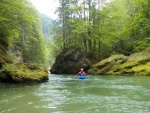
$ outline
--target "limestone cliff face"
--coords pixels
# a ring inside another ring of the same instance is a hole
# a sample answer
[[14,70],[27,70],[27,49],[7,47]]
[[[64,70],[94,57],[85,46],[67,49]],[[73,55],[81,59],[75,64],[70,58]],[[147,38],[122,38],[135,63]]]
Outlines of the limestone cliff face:
[[79,47],[70,47],[69,49],[65,49],[61,54],[57,56],[56,60],[52,67],[50,71],[51,71],[52,74],[73,74],[77,73],[80,69],[80,68],[84,68],[85,71],[89,69],[91,64],[90,65],[90,61],[86,58],[84,54]]
[[127,56],[119,55],[114,55],[107,59],[103,60],[98,63],[93,65],[88,71],[88,73],[98,75],[145,75],[149,76],[150,74],[150,53],[149,55],[150,51],[148,50],[146,51],[144,51],[139,53],[135,53],[128,57]]

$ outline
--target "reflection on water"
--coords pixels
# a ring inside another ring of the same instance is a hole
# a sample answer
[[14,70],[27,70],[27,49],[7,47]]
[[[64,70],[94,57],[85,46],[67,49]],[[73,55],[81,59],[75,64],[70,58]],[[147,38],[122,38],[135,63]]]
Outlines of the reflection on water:
[[150,92],[150,85],[149,77],[127,76],[93,76],[88,75],[86,80],[80,80],[74,77],[74,75],[50,75],[50,80],[47,82],[39,84],[0,84],[0,113],[101,113],[136,113],[134,112],[141,113],[150,113],[150,100],[149,96]]

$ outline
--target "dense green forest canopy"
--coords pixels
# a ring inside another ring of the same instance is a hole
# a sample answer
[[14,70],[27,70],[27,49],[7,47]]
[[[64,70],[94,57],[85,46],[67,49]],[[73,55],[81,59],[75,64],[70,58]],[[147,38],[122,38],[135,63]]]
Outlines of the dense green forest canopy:
[[46,48],[43,37],[42,36],[40,20],[40,15],[38,12],[28,0],[1,0],[0,5],[0,40],[2,43],[2,44],[6,43],[8,45],[7,47],[15,57],[20,56],[22,57],[23,62],[28,62],[36,64],[41,65],[45,64],[47,61]]
[[28,0],[1,0],[0,5],[0,44],[4,46],[4,43],[6,49],[11,51],[14,56],[21,56],[24,63],[25,62],[29,62],[34,63],[40,65],[44,65],[48,63],[53,64],[54,59],[63,48],[68,48],[75,45],[81,47],[85,54],[92,60],[98,61],[103,59],[113,54],[118,54],[130,55],[131,53],[141,51],[145,49],[149,49],[150,45],[150,0],[112,0],[108,2],[108,0],[59,0],[60,4],[56,11],[58,15],[58,19],[54,21],[50,18],[44,15],[40,15],[38,12]]
[[53,37],[52,33],[53,23],[53,19],[47,16],[48,15],[41,14],[41,18],[42,32],[43,36],[47,45],[48,44],[50,43],[50,39]]
[[47,63],[48,65],[52,65],[54,63],[55,59],[55,58],[59,53],[61,50],[60,48],[59,50],[58,44],[60,44],[56,42],[58,41],[54,39],[57,37],[54,38],[53,34],[54,35],[53,31],[56,25],[57,26],[58,26],[56,22],[51,18],[46,15],[42,14],[41,15],[41,20],[42,32],[44,39],[46,47],[46,52],[48,57],[47,61],[48,59]]
[[56,11],[59,16],[58,22],[59,26],[58,25],[54,33],[55,39],[57,39],[60,44],[59,45],[63,48],[67,48],[73,45],[80,46],[86,54],[90,59],[95,59],[98,61],[107,57],[113,54],[118,54],[130,55],[131,53],[140,51],[145,49],[149,49],[150,45],[150,0],[110,0],[108,3],[108,0],[59,0],[60,5]]

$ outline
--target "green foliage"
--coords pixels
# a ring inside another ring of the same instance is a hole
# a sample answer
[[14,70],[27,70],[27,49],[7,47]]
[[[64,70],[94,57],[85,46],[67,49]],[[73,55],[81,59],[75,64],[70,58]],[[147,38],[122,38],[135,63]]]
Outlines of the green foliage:
[[138,41],[137,45],[135,49],[135,51],[141,51],[146,49],[150,50],[150,37],[146,38],[144,40]]
[[8,50],[8,47],[12,49],[14,50],[12,51],[17,51],[19,50],[22,55],[24,62],[30,62],[35,64],[42,65],[46,63],[47,62],[46,53],[46,46],[45,46],[43,38],[41,34],[42,32],[41,33],[40,17],[37,11],[28,0],[15,0],[11,1],[1,0],[0,5],[0,37],[1,37],[0,41],[7,44],[8,45],[4,47],[7,48],[6,51]]
[[95,59],[100,60],[109,56],[114,53],[124,54],[125,55],[129,55],[136,51],[140,51],[145,49],[149,49],[150,23],[150,17],[149,12],[150,8],[150,4],[149,0],[113,0],[108,3],[96,1],[88,0],[89,1],[81,0],[79,4],[78,0],[75,1],[71,0],[60,0],[60,6],[57,11],[59,18],[59,22],[58,20],[59,25],[57,34],[53,37],[62,38],[61,42],[57,42],[65,48],[67,48],[73,45],[77,45],[83,48],[84,52],[92,58],[97,58]]
[[[46,55],[47,66],[50,66],[54,63],[56,56],[60,53],[61,49],[62,49],[60,45],[62,44],[59,43],[57,42],[62,42],[62,40],[63,39],[59,38],[59,34],[57,34],[56,35],[56,31],[58,31],[57,26],[58,28],[58,24],[53,22],[55,21],[53,20],[49,17],[45,15],[41,15],[41,22],[42,28],[42,32],[45,42],[46,47],[45,50],[47,54]],[[55,36],[57,35],[57,37]],[[56,38],[53,38],[54,37]]]
[[52,35],[52,28],[54,25],[53,24],[53,20],[49,17],[45,15],[42,14],[41,17],[42,33],[46,43],[47,44],[51,43],[50,42],[50,38],[54,37]]

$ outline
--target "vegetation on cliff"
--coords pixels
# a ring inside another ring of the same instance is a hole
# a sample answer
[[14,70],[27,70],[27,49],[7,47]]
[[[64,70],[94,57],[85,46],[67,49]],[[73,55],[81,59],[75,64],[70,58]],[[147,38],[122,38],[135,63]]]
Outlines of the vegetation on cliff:
[[91,74],[100,75],[145,75],[149,76],[150,74],[150,50],[145,50],[147,51],[138,52],[140,53],[135,53],[129,56],[129,57],[122,55],[114,55],[108,58],[109,59],[102,60],[102,61],[98,63],[93,65],[88,72]]
[[70,47],[74,45],[81,47],[83,51],[90,59],[98,61],[102,60],[109,57],[113,54],[122,54],[128,56],[133,53],[142,51],[150,47],[150,12],[149,14],[150,8],[150,0],[108,0],[93,0],[59,0],[60,6],[56,11],[59,17],[57,20],[59,26],[55,30],[55,38],[58,39],[57,42],[61,47],[66,48]]
[[[33,65],[43,66],[45,65],[47,60],[46,51],[46,47],[44,43],[44,40],[41,33],[40,17],[38,12],[37,11],[28,0],[16,0],[10,1],[12,0],[5,1],[7,0],[1,0],[0,5],[0,57],[0,81],[3,82],[37,82],[41,81],[46,80],[48,79],[48,75],[45,71],[44,69],[41,69],[37,67],[35,68],[29,68],[32,67],[36,67]],[[23,63],[26,63],[35,64],[30,66]],[[19,64],[15,63],[18,62],[19,60]],[[19,59],[17,62],[17,58],[19,58]]]
[[[145,59],[146,60],[140,60],[131,59],[133,54],[137,52],[137,56],[141,57],[139,52],[149,50],[150,48],[150,12],[149,14],[150,8],[150,0],[110,0],[108,3],[108,0],[75,0],[77,1],[69,0],[59,0],[60,7],[57,10],[59,18],[57,20],[58,25],[54,32],[54,36],[57,41],[58,48],[68,48],[74,45],[82,48],[84,53],[93,63],[101,61],[101,62],[93,66],[89,71],[89,73],[96,74],[141,74],[146,75],[149,73],[147,68],[145,69],[146,66],[149,65],[149,61]],[[111,56],[114,54],[119,54],[116,56]]]
[[80,68],[84,68],[84,70],[88,70],[89,69],[91,64],[90,61],[89,61],[81,50],[81,48],[74,46],[67,49],[64,49],[63,52],[60,53],[56,59],[56,60],[52,67],[50,71],[52,72],[50,73],[59,74],[73,74],[77,73],[80,69]]
[[[55,63],[52,67],[51,72],[58,73],[76,73],[76,71],[82,67],[87,70],[90,66],[89,60],[93,62],[102,61],[99,63],[94,65],[89,71],[90,73],[99,74],[139,74],[148,75],[149,71],[149,57],[147,58],[140,57],[140,53],[136,53],[139,58],[134,59],[133,57],[135,52],[145,51],[149,51],[150,45],[150,12],[149,14],[150,6],[150,0],[112,0],[109,2],[105,0],[59,0],[60,6],[57,10],[58,16],[52,34],[51,33],[51,24],[47,24],[50,22],[53,23],[51,19],[43,15],[40,22],[40,16],[36,9],[32,5],[28,0],[1,0],[0,5],[0,56],[0,71],[4,78],[7,78],[7,74],[4,74],[5,72],[12,76],[17,75],[25,75],[20,73],[20,71],[15,72],[7,70],[13,68],[12,64],[13,65],[23,71],[21,66],[23,65],[24,69],[30,70],[30,68],[24,64],[19,65],[16,63],[29,63],[40,66],[47,66],[44,64],[52,64],[56,55],[58,55]],[[121,55],[116,55],[110,58],[109,57],[113,54],[123,54]],[[42,31],[40,23],[42,23],[43,27],[43,34],[42,36]],[[24,78],[18,81],[26,80],[26,76]],[[76,46],[76,49],[72,48],[72,46]],[[13,59],[19,59],[18,62]],[[49,39],[52,35],[53,39]],[[45,71],[39,70],[43,73]],[[43,37],[45,37],[45,43]],[[40,75],[44,75],[46,74],[38,74]],[[59,55],[57,54],[62,51]],[[33,69],[36,74],[37,74],[35,70]],[[29,70],[30,75],[32,75]],[[109,59],[102,60],[107,58]]]

